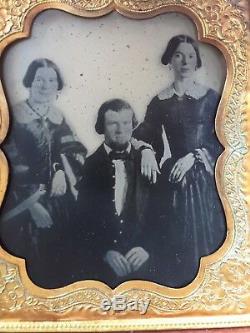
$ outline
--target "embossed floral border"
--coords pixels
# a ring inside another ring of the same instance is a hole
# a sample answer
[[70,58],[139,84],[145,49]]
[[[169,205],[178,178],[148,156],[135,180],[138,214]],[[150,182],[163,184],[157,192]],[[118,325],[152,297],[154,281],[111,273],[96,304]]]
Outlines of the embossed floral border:
[[[247,0],[241,0],[84,0],[0,0],[0,49],[2,53],[7,45],[16,40],[28,36],[32,21],[37,14],[45,9],[56,8],[85,17],[97,17],[116,10],[122,14],[134,18],[144,18],[171,11],[183,13],[192,18],[197,27],[199,39],[217,46],[223,53],[227,63],[227,78],[216,122],[217,134],[226,149],[217,164],[216,175],[217,185],[226,213],[228,228],[227,242],[215,254],[203,259],[198,277],[187,287],[175,290],[147,282],[126,282],[114,290],[99,282],[89,281],[79,282],[65,288],[50,291],[38,288],[27,278],[24,261],[11,256],[0,248],[0,332],[94,331],[162,329],[171,328],[241,326],[250,325],[250,240],[249,227],[250,163],[249,144],[250,114],[246,102],[250,97],[248,66],[249,49],[247,43]],[[115,313],[105,313],[100,311],[100,303],[103,298],[109,298],[118,294],[126,295],[128,300],[149,298],[151,302],[147,314],[142,317],[131,312]],[[3,90],[0,85],[0,141],[5,138],[8,128],[8,109]],[[4,154],[0,152],[0,199],[2,203],[8,180],[8,167]]]

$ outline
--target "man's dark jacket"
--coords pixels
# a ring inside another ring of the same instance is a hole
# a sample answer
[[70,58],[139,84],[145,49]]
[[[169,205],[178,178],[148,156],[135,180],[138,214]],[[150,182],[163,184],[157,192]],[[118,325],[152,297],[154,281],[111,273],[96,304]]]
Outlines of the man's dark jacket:
[[[128,186],[125,203],[120,216],[116,213],[115,204],[115,167],[112,161],[102,145],[86,160],[82,180],[79,186],[79,195],[78,200],[79,208],[78,231],[79,247],[81,251],[80,257],[84,259],[84,263],[82,267],[82,279],[95,279],[103,281],[111,285],[116,284],[115,277],[108,264],[103,261],[104,257],[108,250],[114,250],[118,251],[124,255],[134,247],[141,246],[151,255],[151,243],[153,238],[152,234],[153,230],[150,221],[146,221],[146,214],[148,207],[149,183],[145,177],[141,176],[141,153],[136,151],[132,147],[128,159],[124,160],[128,181]],[[138,271],[138,278],[143,279],[147,278],[147,272],[140,276],[140,271]]]

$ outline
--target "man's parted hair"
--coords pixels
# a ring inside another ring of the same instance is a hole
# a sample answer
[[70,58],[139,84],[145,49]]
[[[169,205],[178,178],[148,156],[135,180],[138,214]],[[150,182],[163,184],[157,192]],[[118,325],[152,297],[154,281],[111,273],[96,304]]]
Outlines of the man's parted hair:
[[95,129],[98,134],[104,134],[104,121],[105,113],[110,110],[111,110],[115,112],[119,112],[122,110],[132,110],[133,114],[132,122],[133,124],[133,128],[135,128],[138,124],[134,111],[130,105],[130,104],[125,101],[121,99],[111,99],[102,104],[98,111],[98,113],[97,120],[95,125]]

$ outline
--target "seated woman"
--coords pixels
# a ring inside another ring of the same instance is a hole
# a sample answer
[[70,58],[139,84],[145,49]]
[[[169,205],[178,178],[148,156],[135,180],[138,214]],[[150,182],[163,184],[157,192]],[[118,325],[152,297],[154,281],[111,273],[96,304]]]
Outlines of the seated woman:
[[6,154],[10,161],[10,184],[6,198],[0,225],[1,242],[4,248],[14,255],[25,259],[28,274],[33,282],[40,286],[47,288],[59,287],[70,282],[71,277],[66,274],[71,271],[71,223],[74,217],[75,203],[77,196],[76,183],[80,179],[81,171],[87,152],[86,148],[79,142],[67,123],[61,112],[54,104],[64,84],[58,67],[51,61],[47,59],[37,59],[30,64],[22,82],[29,92],[28,98],[17,105],[13,108],[13,120],[8,140],[4,147]]

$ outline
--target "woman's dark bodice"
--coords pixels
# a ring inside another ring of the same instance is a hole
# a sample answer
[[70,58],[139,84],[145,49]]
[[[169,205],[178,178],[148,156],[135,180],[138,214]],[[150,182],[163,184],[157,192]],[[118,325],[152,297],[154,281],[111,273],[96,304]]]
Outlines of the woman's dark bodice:
[[56,163],[61,163],[60,158],[60,151],[61,137],[69,131],[68,127],[64,120],[60,125],[52,123],[49,119],[41,119],[35,119],[28,123],[21,124],[19,123],[14,125],[13,131],[17,148],[23,163],[29,167],[29,173],[27,179],[23,182],[30,183],[36,183],[49,184],[54,172],[53,167],[56,167]]
[[[9,139],[5,147],[7,156],[9,158],[13,173],[16,182],[20,185],[37,184],[35,185],[43,184],[50,187],[53,176],[58,169],[63,169],[62,164],[61,154],[67,142],[72,142],[72,144],[78,144],[74,135],[61,114],[60,109],[52,108],[49,115],[45,118],[37,116],[28,105],[26,102],[20,102],[14,111],[14,117],[10,132]],[[16,172],[17,168],[23,167],[23,172]],[[72,147],[72,154],[75,150],[75,147]],[[8,147],[8,143],[12,144],[12,147]]]
[[220,151],[220,146],[214,131],[214,124],[215,116],[219,100],[219,97],[214,90],[209,89],[205,95],[198,99],[186,95],[179,97],[175,94],[171,97],[167,99],[161,99],[157,96],[152,100],[148,107],[144,122],[139,127],[136,131],[136,136],[141,139],[152,144],[157,154],[158,160],[162,157],[164,148],[162,138],[162,127],[164,127],[170,148],[172,157],[176,159],[181,157],[199,148],[206,148],[215,159]]

